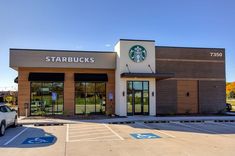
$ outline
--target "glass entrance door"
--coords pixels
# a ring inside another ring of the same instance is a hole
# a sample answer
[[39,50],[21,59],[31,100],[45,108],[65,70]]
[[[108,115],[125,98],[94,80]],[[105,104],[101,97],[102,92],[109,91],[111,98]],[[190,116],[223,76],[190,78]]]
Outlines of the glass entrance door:
[[135,91],[134,92],[134,100],[132,106],[133,104],[134,110],[134,115],[142,115],[143,113],[143,92],[140,90],[141,91],[137,90]]
[[149,82],[147,81],[128,81],[127,84],[127,114],[130,115],[148,115],[149,113]]

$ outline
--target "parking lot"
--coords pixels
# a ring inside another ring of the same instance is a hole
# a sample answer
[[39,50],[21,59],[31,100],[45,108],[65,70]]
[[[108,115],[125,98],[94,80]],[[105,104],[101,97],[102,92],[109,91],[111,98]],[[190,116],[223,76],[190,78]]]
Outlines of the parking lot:
[[63,156],[75,156],[92,155],[103,156],[107,155],[118,156],[132,156],[144,155],[148,156],[165,155],[223,155],[235,155],[235,151],[234,147],[235,143],[235,122],[223,122],[187,123],[174,122],[168,123],[150,123],[136,122],[132,124],[110,124],[86,122],[81,122],[76,124],[67,124],[60,126],[32,126],[32,125],[13,128],[9,128],[4,136],[0,138],[0,154],[6,156],[18,155],[25,156],[46,156],[50,155]]

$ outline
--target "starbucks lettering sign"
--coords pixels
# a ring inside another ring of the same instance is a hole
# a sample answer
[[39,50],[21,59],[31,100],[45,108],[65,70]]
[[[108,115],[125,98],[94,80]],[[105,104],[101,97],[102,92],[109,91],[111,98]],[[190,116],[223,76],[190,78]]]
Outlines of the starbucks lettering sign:
[[129,56],[131,60],[138,63],[144,61],[147,55],[147,51],[146,50],[143,46],[139,45],[134,45],[136,46],[132,46],[129,51]]

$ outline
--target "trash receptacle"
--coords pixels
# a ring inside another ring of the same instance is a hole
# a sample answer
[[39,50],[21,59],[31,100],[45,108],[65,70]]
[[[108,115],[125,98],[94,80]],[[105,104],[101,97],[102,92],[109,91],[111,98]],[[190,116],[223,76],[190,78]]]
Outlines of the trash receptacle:
[[24,103],[25,115],[27,118],[28,116],[28,111],[29,103]]

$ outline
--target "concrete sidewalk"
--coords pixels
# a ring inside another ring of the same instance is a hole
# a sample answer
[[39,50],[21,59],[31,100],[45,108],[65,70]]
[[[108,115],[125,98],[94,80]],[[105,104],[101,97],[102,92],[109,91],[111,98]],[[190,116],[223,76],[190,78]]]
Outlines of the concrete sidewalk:
[[202,122],[206,121],[225,122],[235,122],[235,116],[180,116],[166,117],[146,116],[131,116],[127,117],[119,117],[103,119],[88,119],[90,120],[82,119],[66,119],[46,118],[27,118],[21,117],[18,119],[18,123],[21,125],[25,125],[36,124],[36,125],[41,124],[47,124],[45,125],[54,124],[70,124],[87,122],[88,123],[103,123],[122,124],[126,123],[143,122],[170,122],[174,121],[187,122]]

